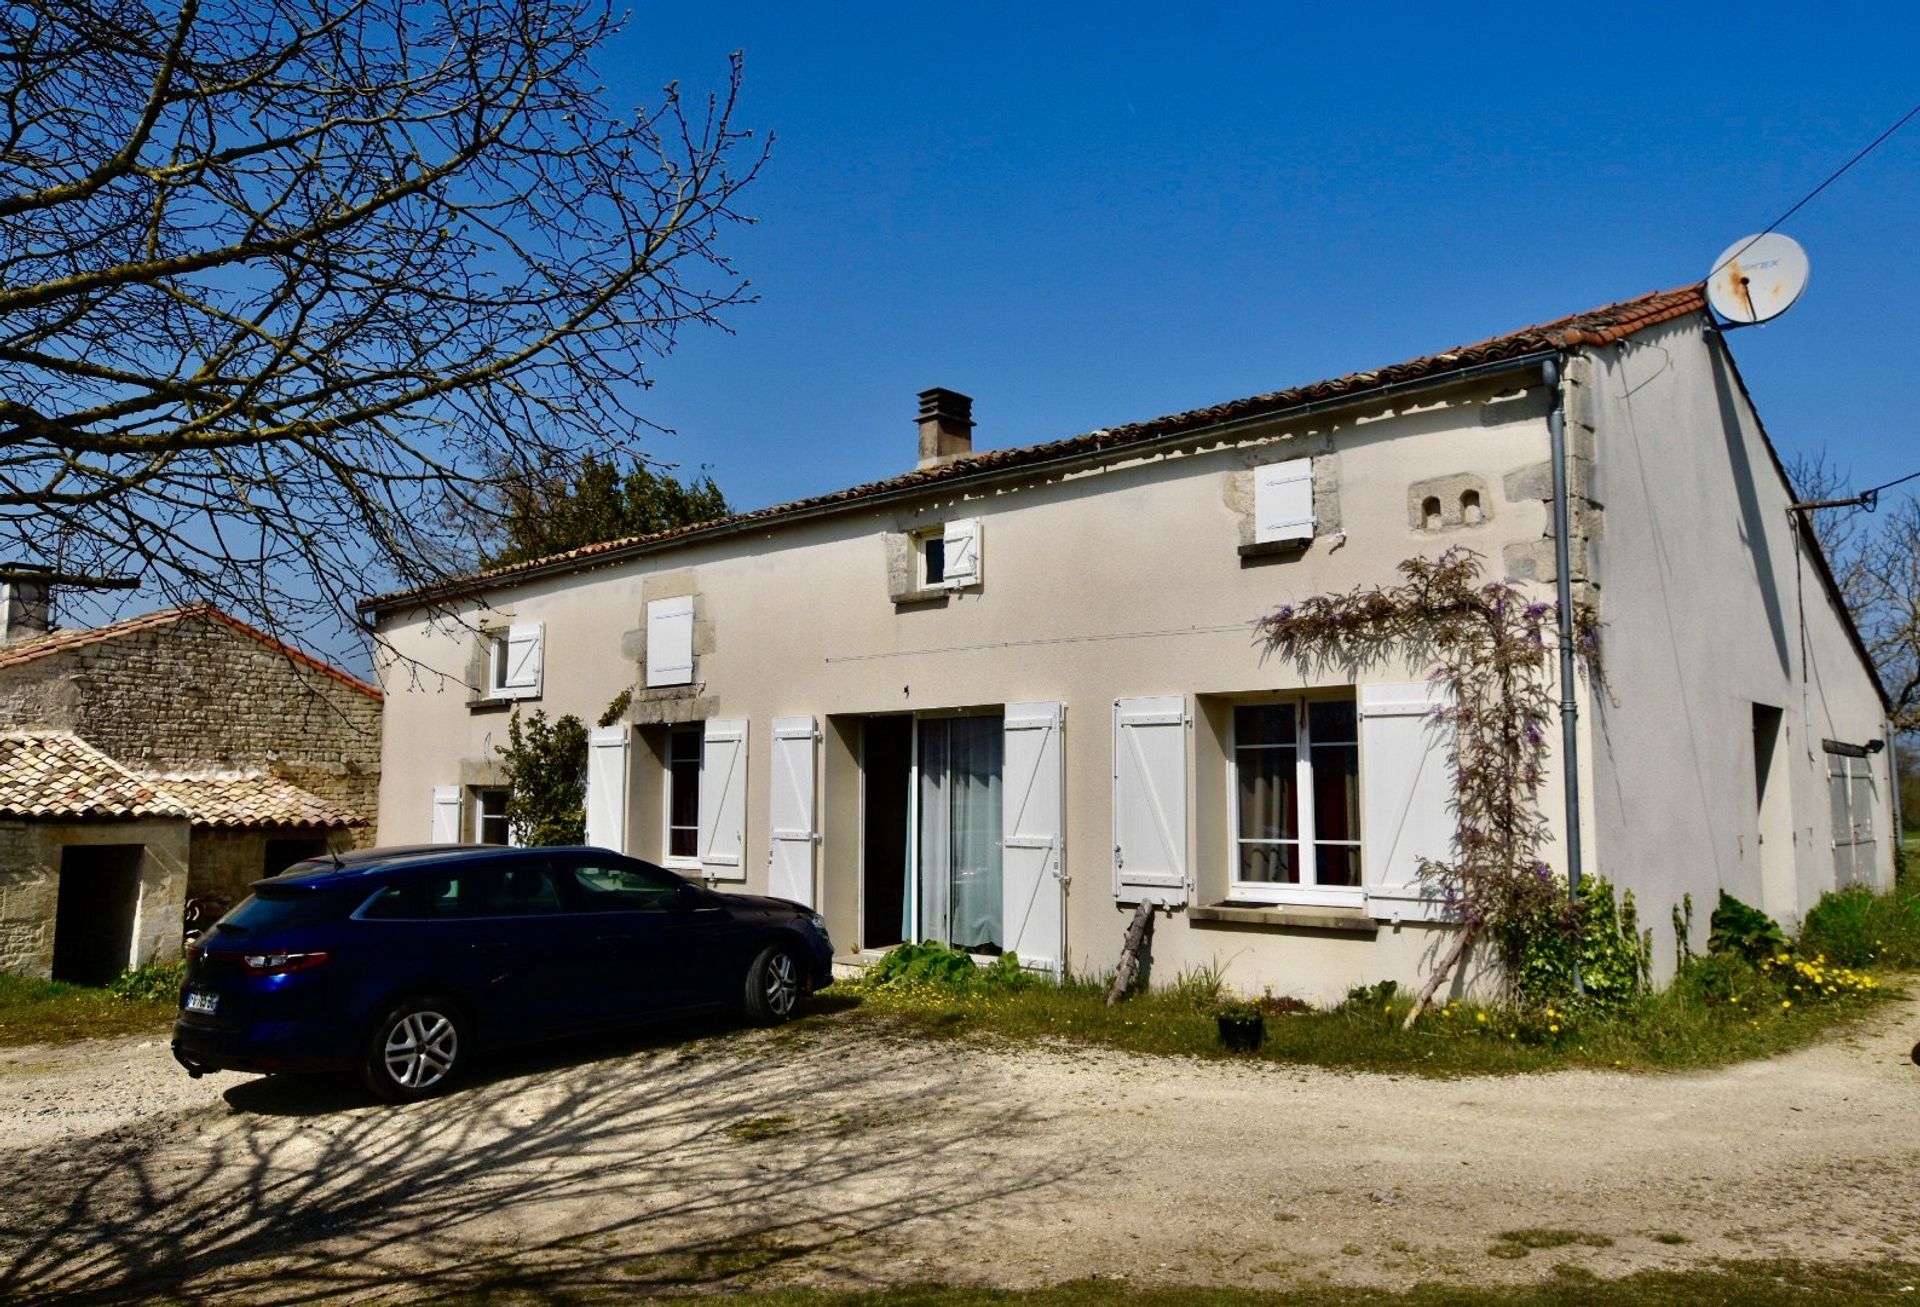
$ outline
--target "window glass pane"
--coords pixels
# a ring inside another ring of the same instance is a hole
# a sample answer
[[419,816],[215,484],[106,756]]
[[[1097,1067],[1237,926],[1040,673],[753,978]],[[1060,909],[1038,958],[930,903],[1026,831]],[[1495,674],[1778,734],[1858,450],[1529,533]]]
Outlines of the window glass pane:
[[418,918],[426,915],[420,891],[422,881],[410,880],[391,885],[384,889],[361,910],[360,915],[366,919],[393,919]]
[[1353,846],[1316,844],[1316,882],[1321,885],[1358,887],[1361,883],[1359,849]]
[[1326,841],[1358,840],[1359,836],[1358,773],[1357,745],[1324,746],[1317,743],[1311,749],[1314,791],[1315,839]]
[[683,882],[667,873],[625,866],[581,865],[572,870],[588,911],[624,911],[665,909],[678,900]]
[[670,857],[691,859],[698,856],[699,782],[704,740],[702,730],[676,730],[670,735],[668,789],[668,830],[667,853]]
[[1239,848],[1238,880],[1244,882],[1293,884],[1299,881],[1296,845],[1242,843]]
[[1236,750],[1239,799],[1239,837],[1243,839],[1292,839],[1297,837],[1297,775],[1294,750],[1290,748],[1249,748]]
[[1309,705],[1311,739],[1316,746],[1323,743],[1355,743],[1357,739],[1357,723],[1355,703],[1351,700],[1317,701]]
[[477,839],[481,844],[509,845],[509,827],[506,815],[508,793],[507,789],[495,788],[476,791],[478,819]]
[[1290,703],[1239,707],[1235,709],[1235,742],[1237,746],[1272,745],[1291,745],[1295,743],[1296,726],[1294,705]]
[[923,541],[925,582],[930,585],[944,581],[945,543],[943,537],[929,537]]
[[429,877],[426,881],[430,910],[433,916],[469,918],[480,917],[540,915],[560,912],[561,904],[554,882],[543,867],[521,866],[465,870],[456,876]]

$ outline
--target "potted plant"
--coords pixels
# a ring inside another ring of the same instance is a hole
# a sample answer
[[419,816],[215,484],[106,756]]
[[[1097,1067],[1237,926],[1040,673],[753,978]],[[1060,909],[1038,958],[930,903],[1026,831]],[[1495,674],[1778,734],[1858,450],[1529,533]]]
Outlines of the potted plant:
[[1214,1008],[1219,1040],[1224,1047],[1233,1052],[1255,1052],[1262,1046],[1265,1033],[1265,1013],[1256,1002],[1238,998],[1223,998]]

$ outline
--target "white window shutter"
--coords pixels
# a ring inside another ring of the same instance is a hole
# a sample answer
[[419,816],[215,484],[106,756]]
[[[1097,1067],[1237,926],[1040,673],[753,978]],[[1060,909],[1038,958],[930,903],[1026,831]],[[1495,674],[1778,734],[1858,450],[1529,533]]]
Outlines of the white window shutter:
[[746,879],[743,858],[748,722],[744,720],[709,720],[706,724],[700,775],[698,855],[703,873],[712,879],[737,881]]
[[982,536],[980,519],[968,518],[947,522],[943,527],[944,553],[944,586],[957,588],[979,584],[982,580],[981,540]]
[[514,624],[506,633],[504,666],[496,692],[500,698],[531,698],[540,696],[543,676],[543,624],[539,623]]
[[1455,856],[1457,840],[1451,761],[1453,728],[1432,715],[1450,702],[1446,689],[1429,682],[1362,685],[1358,690],[1361,772],[1362,848],[1369,914],[1384,920],[1444,920],[1448,914],[1434,889],[1418,880],[1421,860],[1447,861]]
[[461,789],[456,786],[434,787],[432,794],[430,842],[437,844],[456,844],[460,842]]
[[1063,708],[1057,701],[1007,704],[1003,720],[1002,817],[1003,840],[1002,907],[1005,947],[1017,954],[1023,967],[1060,974],[1063,962],[1064,831]]
[[1122,902],[1185,903],[1187,895],[1187,711],[1181,695],[1118,700],[1115,707],[1114,822],[1116,897]]
[[693,680],[694,664],[693,642],[694,602],[692,595],[650,601],[647,606],[647,686],[652,687],[690,684]]
[[586,843],[624,853],[627,821],[628,765],[629,729],[623,725],[592,729],[589,739],[586,803]]
[[1313,471],[1311,458],[1300,458],[1255,467],[1255,543],[1264,543],[1313,538],[1316,523],[1313,501]]
[[788,717],[774,719],[770,817],[769,895],[814,907],[816,902],[814,878],[817,743],[819,736],[813,717]]

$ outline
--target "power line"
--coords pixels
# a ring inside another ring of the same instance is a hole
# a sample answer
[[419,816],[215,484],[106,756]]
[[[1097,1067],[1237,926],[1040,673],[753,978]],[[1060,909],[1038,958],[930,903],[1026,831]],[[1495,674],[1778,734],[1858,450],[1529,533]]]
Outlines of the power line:
[[1920,115],[1920,103],[1917,103],[1871,142],[1779,216],[1762,231],[1744,243],[1711,271],[1708,276],[1708,281],[1723,268],[1736,260],[1756,241],[1775,230],[1914,118]]

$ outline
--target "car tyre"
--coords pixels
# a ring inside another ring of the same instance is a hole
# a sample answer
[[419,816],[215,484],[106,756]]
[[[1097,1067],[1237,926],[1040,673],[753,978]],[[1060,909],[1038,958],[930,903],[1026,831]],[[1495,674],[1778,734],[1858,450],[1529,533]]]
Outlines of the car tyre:
[[390,1007],[375,1025],[366,1045],[361,1067],[363,1081],[374,1094],[389,1101],[406,1102],[432,1097],[447,1090],[464,1070],[469,1052],[468,1032],[463,1016],[451,1002],[433,994],[404,999]]
[[797,1015],[805,992],[802,968],[796,953],[786,946],[775,944],[763,949],[748,970],[744,989],[744,1006],[747,1019],[755,1025],[771,1026],[780,1024]]

